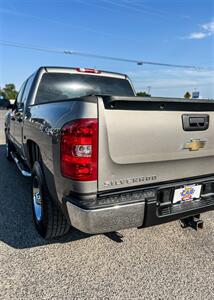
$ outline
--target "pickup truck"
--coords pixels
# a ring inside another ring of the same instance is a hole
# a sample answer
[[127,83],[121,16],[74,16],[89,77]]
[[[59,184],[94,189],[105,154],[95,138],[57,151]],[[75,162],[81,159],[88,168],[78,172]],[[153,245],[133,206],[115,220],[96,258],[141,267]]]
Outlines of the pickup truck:
[[214,102],[210,100],[191,100],[168,98],[137,97],[130,80],[126,75],[91,69],[55,67],[41,67],[23,83],[14,105],[5,120],[6,154],[9,161],[14,161],[23,175],[32,177],[32,189],[31,196],[33,217],[36,228],[43,238],[48,239],[60,236],[68,232],[71,226],[90,234],[110,232],[132,227],[143,228],[176,220],[182,220],[182,226],[202,227],[202,222],[199,218],[200,214],[214,209]]

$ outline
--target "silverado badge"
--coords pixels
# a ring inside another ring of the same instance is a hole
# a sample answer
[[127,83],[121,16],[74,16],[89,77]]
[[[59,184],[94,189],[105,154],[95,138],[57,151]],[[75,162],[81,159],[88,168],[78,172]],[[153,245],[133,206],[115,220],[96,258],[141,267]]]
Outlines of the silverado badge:
[[183,149],[188,149],[190,151],[197,151],[204,148],[204,147],[206,143],[206,141],[203,141],[199,139],[191,139],[191,141],[186,143],[186,145],[185,143]]

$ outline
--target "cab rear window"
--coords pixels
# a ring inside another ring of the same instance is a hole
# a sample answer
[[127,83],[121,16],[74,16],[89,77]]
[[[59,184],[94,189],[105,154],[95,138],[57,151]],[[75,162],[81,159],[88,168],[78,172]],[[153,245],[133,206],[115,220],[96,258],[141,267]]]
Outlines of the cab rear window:
[[123,96],[134,96],[133,90],[128,80],[124,79],[109,77],[100,76],[94,75],[76,74],[58,73],[45,73],[42,78],[39,86],[36,98],[36,103],[43,103],[67,100],[86,96],[92,94],[96,95]]

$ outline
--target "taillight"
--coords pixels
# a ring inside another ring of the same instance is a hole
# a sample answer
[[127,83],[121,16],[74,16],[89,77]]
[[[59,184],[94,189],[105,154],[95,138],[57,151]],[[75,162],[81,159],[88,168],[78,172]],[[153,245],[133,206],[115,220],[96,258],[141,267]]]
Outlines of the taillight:
[[75,120],[70,123],[65,125],[62,129],[61,136],[61,172],[64,177],[68,177],[74,180],[81,181],[88,181],[97,180],[98,143],[98,123],[97,119],[90,118],[84,119]]

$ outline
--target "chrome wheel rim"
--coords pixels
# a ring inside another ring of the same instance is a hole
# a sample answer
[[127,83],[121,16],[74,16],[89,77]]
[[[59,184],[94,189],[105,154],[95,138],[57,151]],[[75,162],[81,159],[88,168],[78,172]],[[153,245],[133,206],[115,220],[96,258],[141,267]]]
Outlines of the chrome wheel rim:
[[36,177],[33,180],[33,203],[34,213],[37,221],[40,222],[42,218],[42,199],[40,190],[38,180]]

